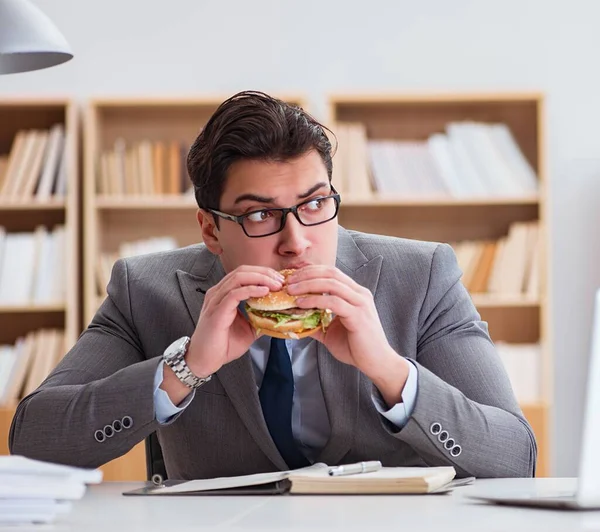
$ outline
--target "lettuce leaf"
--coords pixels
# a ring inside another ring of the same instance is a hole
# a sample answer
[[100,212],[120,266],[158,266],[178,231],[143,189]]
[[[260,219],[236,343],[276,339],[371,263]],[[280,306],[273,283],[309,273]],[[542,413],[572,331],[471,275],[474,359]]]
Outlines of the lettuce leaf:
[[321,320],[321,314],[320,312],[316,312],[303,319],[303,325],[305,329],[312,329],[318,326]]
[[276,320],[277,320],[277,324],[274,326],[277,327],[293,319],[294,318],[290,315],[277,313],[278,312],[260,311],[260,314],[266,317],[272,318]]

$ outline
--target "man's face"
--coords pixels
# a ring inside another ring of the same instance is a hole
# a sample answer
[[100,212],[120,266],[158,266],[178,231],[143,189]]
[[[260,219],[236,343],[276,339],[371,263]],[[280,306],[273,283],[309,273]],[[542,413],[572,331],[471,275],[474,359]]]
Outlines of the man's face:
[[[219,229],[214,227],[212,215],[205,213],[199,215],[205,243],[213,253],[219,254],[225,271],[229,272],[241,265],[256,265],[270,267],[276,270],[287,268],[297,268],[311,264],[335,265],[337,246],[337,218],[325,223],[311,227],[303,226],[290,212],[282,231],[265,237],[253,238],[247,237],[240,224],[220,218]],[[267,208],[291,207],[309,199],[332,194],[325,165],[317,152],[311,151],[299,157],[285,162],[239,161],[230,167],[221,199],[219,210],[226,213],[236,215]]]

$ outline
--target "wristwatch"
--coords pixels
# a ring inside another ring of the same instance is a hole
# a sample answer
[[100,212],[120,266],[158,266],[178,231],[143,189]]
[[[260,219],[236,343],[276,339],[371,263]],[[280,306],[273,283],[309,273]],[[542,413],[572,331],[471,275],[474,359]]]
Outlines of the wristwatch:
[[191,340],[187,335],[174,341],[163,353],[163,360],[173,371],[179,380],[188,387],[195,389],[210,381],[213,375],[205,377],[198,377],[192,372],[185,361],[185,357]]

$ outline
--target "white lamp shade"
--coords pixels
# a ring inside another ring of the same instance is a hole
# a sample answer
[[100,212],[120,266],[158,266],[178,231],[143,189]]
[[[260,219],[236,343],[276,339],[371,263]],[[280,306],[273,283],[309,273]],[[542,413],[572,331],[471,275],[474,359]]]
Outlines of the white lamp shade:
[[0,0],[0,74],[7,74],[37,70],[61,64],[71,59],[73,55],[65,38],[46,15],[42,11],[27,0]]

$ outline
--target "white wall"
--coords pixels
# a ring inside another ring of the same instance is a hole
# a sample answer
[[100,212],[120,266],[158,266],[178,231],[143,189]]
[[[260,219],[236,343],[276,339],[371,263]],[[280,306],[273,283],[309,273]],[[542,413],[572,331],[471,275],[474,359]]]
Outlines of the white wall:
[[150,2],[139,0],[37,0],[37,4],[53,19],[71,43],[77,58],[66,65],[40,72],[0,77],[0,94],[67,94],[83,98],[96,95],[157,94],[233,91],[250,88],[271,91],[302,91],[311,98],[316,114],[323,116],[326,92],[353,90],[543,90],[547,95],[548,152],[551,187],[553,322],[556,352],[556,446],[553,451],[556,475],[576,475],[584,379],[589,343],[592,291],[600,282],[600,238],[595,230],[600,223],[600,137],[595,126],[600,122],[600,3],[595,0],[400,0],[308,0],[301,2],[266,0],[175,0]]

